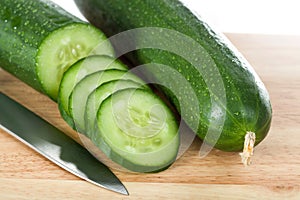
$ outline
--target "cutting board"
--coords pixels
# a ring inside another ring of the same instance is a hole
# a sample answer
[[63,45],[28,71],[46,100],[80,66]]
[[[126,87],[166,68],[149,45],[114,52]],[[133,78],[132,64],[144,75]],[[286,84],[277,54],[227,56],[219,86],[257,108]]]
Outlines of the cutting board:
[[[188,151],[167,170],[159,173],[147,174],[136,174],[112,169],[128,189],[130,194],[128,197],[100,188],[78,178],[55,165],[3,131],[0,131],[0,199],[134,199],[266,199],[300,199],[300,89],[300,36],[251,35],[247,34],[226,34],[233,43],[237,47],[253,66],[265,84],[270,94],[274,113],[271,129],[267,138],[255,148],[255,155],[251,166],[245,167],[241,164],[239,155],[235,152],[224,152],[214,149],[204,158],[199,158],[199,149],[202,142],[196,138]],[[76,135],[60,117],[57,107],[55,103],[2,70],[0,70],[0,90],[21,103],[78,141]]]

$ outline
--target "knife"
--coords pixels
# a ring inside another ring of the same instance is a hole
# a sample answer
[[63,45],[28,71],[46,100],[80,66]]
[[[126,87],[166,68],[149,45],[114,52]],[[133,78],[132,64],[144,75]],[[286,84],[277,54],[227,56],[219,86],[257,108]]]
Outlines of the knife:
[[93,156],[87,150],[72,139],[50,124],[29,110],[5,95],[0,91],[0,128],[19,140],[62,168],[79,177],[87,181],[103,188],[123,194],[128,196],[128,191],[118,178],[110,171],[110,169],[99,161]]

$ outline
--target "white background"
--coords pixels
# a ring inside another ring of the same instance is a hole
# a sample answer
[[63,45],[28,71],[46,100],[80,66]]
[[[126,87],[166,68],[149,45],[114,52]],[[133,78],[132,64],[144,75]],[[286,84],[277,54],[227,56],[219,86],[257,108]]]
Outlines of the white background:
[[[271,34],[300,35],[300,0],[225,0],[181,0],[187,4],[211,25],[223,32],[248,33]],[[84,19],[74,4],[73,0],[52,0],[68,11],[81,18]]]

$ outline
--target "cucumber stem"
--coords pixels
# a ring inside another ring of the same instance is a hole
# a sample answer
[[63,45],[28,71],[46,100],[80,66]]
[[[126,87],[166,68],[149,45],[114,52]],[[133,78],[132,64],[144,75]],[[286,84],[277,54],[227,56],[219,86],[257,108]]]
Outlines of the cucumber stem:
[[242,161],[242,162],[245,166],[249,166],[251,163],[251,156],[253,156],[253,153],[255,141],[256,136],[254,132],[249,132],[251,131],[247,132],[245,136],[243,152],[241,153],[240,154]]

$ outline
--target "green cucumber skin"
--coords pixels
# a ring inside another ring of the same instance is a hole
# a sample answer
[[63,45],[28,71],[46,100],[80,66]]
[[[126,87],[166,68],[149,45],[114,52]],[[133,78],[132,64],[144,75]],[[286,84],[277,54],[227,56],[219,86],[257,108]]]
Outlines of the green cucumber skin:
[[59,28],[76,23],[83,23],[83,22],[57,6],[50,1],[42,0],[0,0],[0,59],[1,67],[40,92],[44,92],[38,78],[35,66],[36,66],[36,59],[39,47],[43,40],[45,38],[52,32]]
[[[100,0],[74,0],[85,17],[93,24],[102,30],[106,35],[111,36],[124,31],[142,27],[160,27],[175,30],[188,36],[198,42],[208,53],[215,63],[222,77],[225,88],[227,103],[225,106],[227,113],[221,113],[226,115],[224,126],[220,137],[215,145],[216,148],[226,151],[239,151],[243,149],[244,141],[244,137],[247,131],[251,131],[256,133],[256,145],[262,141],[266,136],[271,125],[272,111],[268,93],[261,81],[245,59],[236,51],[228,41],[224,40],[222,35],[217,33],[179,1],[175,0],[133,0],[129,1],[117,0],[112,1]],[[185,121],[190,125],[194,126],[197,122],[193,121],[191,117],[195,119],[200,115],[199,129],[196,131],[198,136],[202,139],[204,138],[208,129],[208,124],[211,119],[210,114],[212,110],[211,105],[211,98],[202,77],[198,75],[197,71],[193,70],[191,64],[173,54],[153,49],[143,49],[129,55],[125,55],[134,65],[138,65],[146,63],[161,63],[172,67],[188,79],[196,93],[200,108],[200,113],[196,113],[190,112],[190,115],[182,116]],[[172,77],[158,69],[151,72],[157,80],[174,82],[175,87],[180,87]],[[174,104],[179,109],[178,101],[166,90],[162,89]],[[185,51],[191,51],[188,46],[180,46]],[[185,105],[189,105],[191,100],[186,100]],[[177,59],[173,59],[174,55]]]

